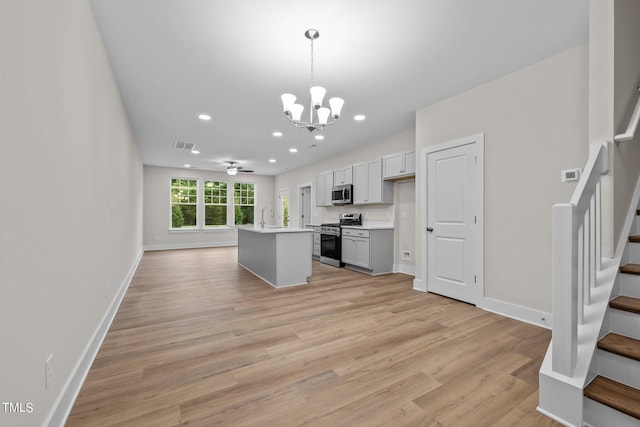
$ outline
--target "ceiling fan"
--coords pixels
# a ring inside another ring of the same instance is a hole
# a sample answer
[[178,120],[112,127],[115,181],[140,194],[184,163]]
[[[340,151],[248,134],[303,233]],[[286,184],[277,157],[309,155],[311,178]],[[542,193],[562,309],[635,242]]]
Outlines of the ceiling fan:
[[233,161],[226,161],[229,165],[227,168],[227,174],[232,176],[237,174],[238,172],[247,173],[252,173],[255,171],[248,169],[246,169],[241,166],[237,166],[237,162]]

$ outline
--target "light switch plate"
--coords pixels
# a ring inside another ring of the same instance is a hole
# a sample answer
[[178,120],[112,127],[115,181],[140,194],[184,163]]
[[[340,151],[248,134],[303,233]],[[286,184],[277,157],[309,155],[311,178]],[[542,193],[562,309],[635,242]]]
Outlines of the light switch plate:
[[571,169],[563,170],[561,172],[561,181],[564,182],[568,182],[575,181],[579,180],[582,170],[579,168],[575,169]]

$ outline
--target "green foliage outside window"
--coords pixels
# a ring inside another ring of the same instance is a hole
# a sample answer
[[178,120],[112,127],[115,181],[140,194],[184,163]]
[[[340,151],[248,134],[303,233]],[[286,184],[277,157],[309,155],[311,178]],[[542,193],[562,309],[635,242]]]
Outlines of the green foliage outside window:
[[227,226],[227,182],[217,181],[205,181],[204,186],[205,223],[205,227],[212,227]]
[[192,227],[196,227],[197,221],[197,180],[193,179],[171,179],[171,186],[172,220],[172,228]]
[[254,204],[255,200],[255,186],[251,183],[234,183],[234,209],[235,223],[236,225],[247,224],[254,224],[254,212],[255,208]]
[[172,205],[172,228],[179,228],[183,226],[184,222],[184,217],[182,213],[182,211],[179,205]]

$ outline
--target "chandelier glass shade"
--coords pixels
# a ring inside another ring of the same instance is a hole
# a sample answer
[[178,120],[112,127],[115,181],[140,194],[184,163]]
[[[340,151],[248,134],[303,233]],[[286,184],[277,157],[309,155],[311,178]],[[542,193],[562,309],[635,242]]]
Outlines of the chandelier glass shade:
[[325,126],[333,124],[340,116],[344,101],[342,98],[334,97],[329,99],[329,108],[322,105],[326,94],[326,88],[314,85],[313,52],[313,41],[319,37],[319,31],[312,29],[305,31],[305,37],[309,39],[311,43],[311,83],[310,94],[311,98],[309,112],[309,121],[302,121],[302,115],[304,111],[304,106],[296,102],[296,96],[289,93],[281,94],[284,114],[297,127],[303,127],[307,129],[311,132],[315,130],[322,130]]

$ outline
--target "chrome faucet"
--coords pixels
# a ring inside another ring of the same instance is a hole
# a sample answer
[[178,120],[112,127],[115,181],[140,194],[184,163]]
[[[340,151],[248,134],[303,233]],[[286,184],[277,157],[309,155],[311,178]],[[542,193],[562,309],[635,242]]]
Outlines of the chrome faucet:
[[265,223],[264,219],[264,215],[265,209],[269,209],[270,211],[270,216],[273,217],[273,210],[271,210],[268,206],[264,206],[261,212],[261,223],[260,221],[261,228],[264,228]]

